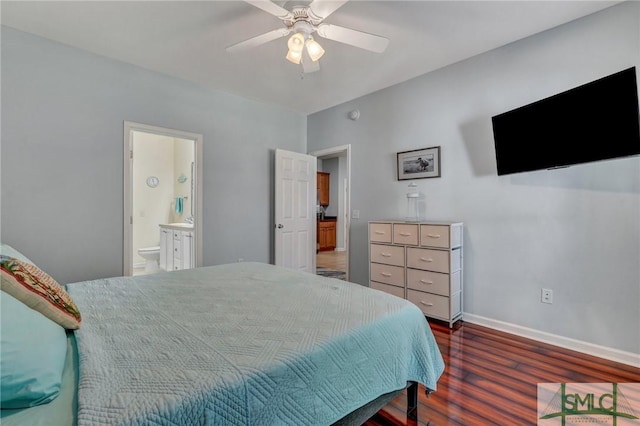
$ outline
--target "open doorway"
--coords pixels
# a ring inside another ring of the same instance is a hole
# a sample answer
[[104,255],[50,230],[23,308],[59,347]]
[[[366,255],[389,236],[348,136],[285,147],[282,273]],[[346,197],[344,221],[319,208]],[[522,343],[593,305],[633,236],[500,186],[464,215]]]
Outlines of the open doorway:
[[123,275],[140,275],[164,271],[193,268],[202,264],[202,240],[201,236],[202,210],[202,168],[200,164],[202,156],[202,135],[129,122],[125,122],[124,137],[125,151],[124,184],[124,244]]
[[309,153],[317,158],[318,179],[316,261],[316,273],[320,275],[349,280],[349,269],[350,189],[351,145],[343,145]]

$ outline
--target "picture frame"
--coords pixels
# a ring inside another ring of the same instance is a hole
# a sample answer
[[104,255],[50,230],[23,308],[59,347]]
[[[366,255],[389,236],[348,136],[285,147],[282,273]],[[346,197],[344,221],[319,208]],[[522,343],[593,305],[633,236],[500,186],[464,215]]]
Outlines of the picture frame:
[[397,172],[398,180],[405,180],[441,177],[441,161],[440,146],[431,147],[414,150],[399,152],[397,154]]

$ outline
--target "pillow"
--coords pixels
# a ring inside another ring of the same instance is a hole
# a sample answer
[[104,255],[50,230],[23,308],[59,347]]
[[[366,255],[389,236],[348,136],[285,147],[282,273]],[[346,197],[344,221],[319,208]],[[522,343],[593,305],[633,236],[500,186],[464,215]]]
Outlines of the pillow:
[[62,327],[24,304],[5,292],[0,292],[0,312],[1,322],[0,345],[0,407],[4,409],[25,408],[50,402],[59,394],[67,349],[66,333]]
[[68,329],[76,329],[80,327],[81,318],[79,310],[69,295],[54,279],[34,265],[8,256],[0,255],[0,263],[1,277],[0,286],[3,291],[11,295],[33,309],[40,312],[53,321]]

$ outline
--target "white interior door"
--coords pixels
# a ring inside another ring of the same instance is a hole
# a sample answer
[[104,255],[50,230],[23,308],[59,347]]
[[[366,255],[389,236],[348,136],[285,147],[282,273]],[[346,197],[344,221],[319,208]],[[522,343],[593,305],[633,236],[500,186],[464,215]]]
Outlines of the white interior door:
[[275,262],[278,266],[315,273],[316,223],[316,180],[317,158],[309,155],[277,149],[275,161]]

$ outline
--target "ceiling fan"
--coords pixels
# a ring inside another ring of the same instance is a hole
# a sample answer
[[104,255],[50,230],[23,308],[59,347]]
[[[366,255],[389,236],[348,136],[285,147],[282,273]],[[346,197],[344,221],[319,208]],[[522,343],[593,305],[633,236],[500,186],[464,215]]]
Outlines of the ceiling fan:
[[378,53],[382,53],[387,47],[389,40],[383,37],[340,26],[325,23],[324,20],[349,0],[313,0],[308,6],[294,6],[290,11],[268,0],[243,0],[248,3],[267,12],[283,21],[285,27],[276,29],[230,46],[225,49],[229,52],[238,52],[253,48],[293,33],[288,42],[288,52],[285,58],[296,64],[301,64],[304,74],[319,70],[319,60],[325,51],[313,37],[314,33],[324,38],[332,40]]

